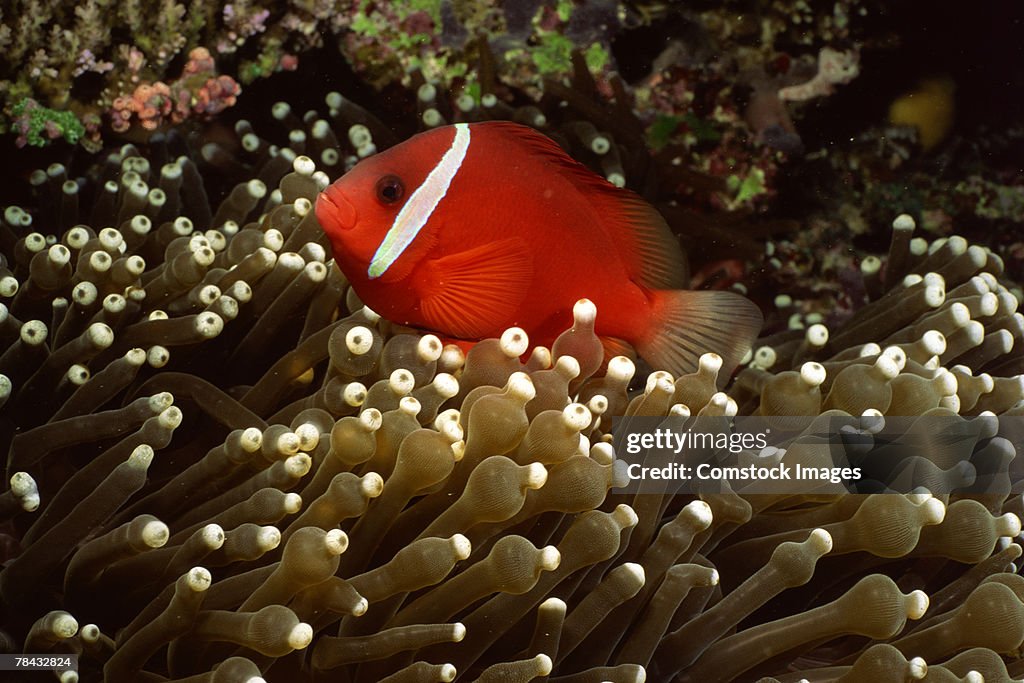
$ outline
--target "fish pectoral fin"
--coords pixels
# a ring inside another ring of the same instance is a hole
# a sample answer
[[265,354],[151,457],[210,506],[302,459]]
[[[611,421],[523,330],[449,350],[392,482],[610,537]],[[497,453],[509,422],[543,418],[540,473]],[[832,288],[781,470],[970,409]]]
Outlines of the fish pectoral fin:
[[424,262],[417,275],[416,290],[421,302],[421,311],[433,328],[460,338],[473,339],[492,333],[511,320],[527,295],[533,272],[533,259],[525,243],[520,238],[510,238],[481,245],[467,250]]

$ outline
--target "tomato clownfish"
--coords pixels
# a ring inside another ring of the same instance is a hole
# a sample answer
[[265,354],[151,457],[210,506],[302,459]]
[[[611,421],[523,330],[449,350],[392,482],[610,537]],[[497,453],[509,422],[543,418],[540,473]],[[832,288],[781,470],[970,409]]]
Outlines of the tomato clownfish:
[[506,121],[450,125],[428,131],[364,160],[318,195],[315,214],[329,237],[337,263],[363,302],[387,319],[465,341],[498,336],[511,325],[525,329],[532,343],[548,345],[572,323],[573,303],[584,297],[595,302],[598,312],[595,329],[609,350],[621,349],[624,339],[654,366],[678,373],[694,371],[699,355],[712,350],[722,356],[728,373],[750,348],[761,327],[762,315],[753,303],[733,292],[684,290],[686,267],[682,251],[659,213],[636,194],[614,186],[571,158],[549,138],[527,127]]

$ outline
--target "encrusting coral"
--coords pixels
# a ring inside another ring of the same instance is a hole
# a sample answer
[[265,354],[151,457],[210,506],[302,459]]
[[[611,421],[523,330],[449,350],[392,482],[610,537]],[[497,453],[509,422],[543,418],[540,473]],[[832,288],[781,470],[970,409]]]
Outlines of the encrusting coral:
[[[640,389],[629,390],[638,365],[622,355],[609,360],[586,322],[595,312],[586,300],[575,311],[581,322],[548,349],[532,349],[522,329],[477,344],[468,351],[388,322],[363,307],[327,254],[311,205],[327,178],[386,141],[372,116],[332,94],[327,117],[298,117],[279,104],[274,117],[291,125],[291,147],[273,147],[240,121],[238,157],[212,143],[202,149],[208,164],[245,176],[212,208],[195,162],[157,137],[145,154],[129,144],[108,157],[96,172],[97,196],[88,216],[57,165],[33,177],[43,203],[38,214],[7,206],[0,229],[0,398],[10,486],[0,497],[4,536],[0,589],[5,639],[21,652],[79,653],[79,672],[63,672],[61,680],[156,681],[637,681],[780,680],[899,681],[921,677],[1005,681],[1024,673],[1024,586],[1016,569],[1022,498],[1001,470],[943,470],[934,494],[752,494],[727,490],[691,495],[617,494],[628,478],[613,449],[612,416],[761,415],[797,433],[787,452],[746,453],[750,457],[798,457],[800,431],[815,431],[819,414],[863,419],[863,435],[881,417],[942,415],[972,426],[971,457],[1013,457],[1013,435],[999,430],[1022,410],[1024,321],[995,253],[954,237],[928,243],[912,236],[912,220],[897,218],[885,267],[863,271],[877,297],[841,329],[786,330],[766,337],[725,394],[713,348],[688,376],[655,371]],[[983,475],[993,478],[983,497],[950,492]],[[577,131],[593,150],[594,131]]]

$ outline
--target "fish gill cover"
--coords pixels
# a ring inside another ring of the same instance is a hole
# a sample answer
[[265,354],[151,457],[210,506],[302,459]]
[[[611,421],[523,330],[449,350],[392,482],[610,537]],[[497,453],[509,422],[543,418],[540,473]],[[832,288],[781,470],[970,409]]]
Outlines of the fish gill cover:
[[[978,679],[1004,682],[1024,676],[1024,582],[1019,574],[1021,414],[1024,406],[1021,217],[1019,90],[995,44],[1016,18],[965,11],[947,22],[922,2],[892,10],[868,0],[810,3],[503,2],[161,3],[155,12],[135,3],[22,1],[4,5],[0,34],[5,160],[0,219],[0,446],[8,457],[0,510],[0,663],[7,677],[93,681],[670,681]],[[463,348],[386,320],[363,306],[334,262],[312,207],[320,191],[357,162],[426,128],[495,118],[531,125],[610,182],[634,189],[659,210],[691,259],[691,286],[744,292],[765,312],[764,332],[733,377],[709,347],[693,372],[673,376],[618,347],[610,355],[594,333],[592,305],[582,301],[551,348],[533,347],[522,329]],[[743,472],[813,471],[797,486],[764,491]],[[720,475],[680,480],[681,464],[722,468]],[[667,457],[696,434],[687,458]]]

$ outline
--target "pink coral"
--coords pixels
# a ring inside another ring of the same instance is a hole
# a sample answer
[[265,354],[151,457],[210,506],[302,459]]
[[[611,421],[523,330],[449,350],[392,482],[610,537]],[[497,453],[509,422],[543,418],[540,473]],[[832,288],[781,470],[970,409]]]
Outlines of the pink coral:
[[197,47],[190,51],[189,58],[184,67],[182,77],[183,78],[193,74],[206,73],[211,73],[215,72],[215,64],[213,58],[208,50],[202,47]]
[[236,98],[241,91],[240,87],[236,81],[229,76],[223,75],[210,79],[196,92],[192,110],[203,115],[214,115],[235,104]]
[[136,117],[144,130],[154,130],[166,123],[178,123],[193,115],[204,117],[212,116],[235,104],[237,96],[242,92],[239,84],[229,76],[216,74],[214,61],[209,51],[200,47],[192,50],[180,78],[170,84],[160,82],[139,84],[130,95],[117,97],[113,102],[110,113],[112,129],[117,132],[125,132],[130,128],[132,117]]
[[244,38],[266,31],[266,21],[270,15],[269,10],[264,9],[255,11],[247,10],[239,13],[233,4],[225,4],[223,11],[225,25],[229,30],[229,37],[234,40],[240,37]]
[[130,126],[130,120],[133,114],[138,118],[142,126],[147,130],[155,130],[163,121],[163,117],[167,116],[171,110],[170,89],[165,83],[158,82],[154,84],[143,83],[137,86],[130,96],[117,97],[112,104],[111,120],[113,129],[118,132],[125,132]]

